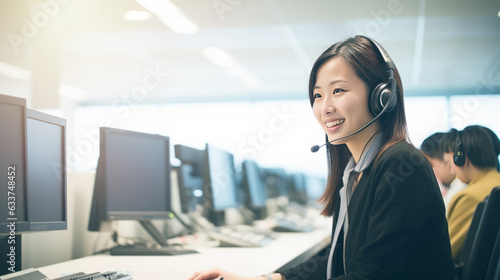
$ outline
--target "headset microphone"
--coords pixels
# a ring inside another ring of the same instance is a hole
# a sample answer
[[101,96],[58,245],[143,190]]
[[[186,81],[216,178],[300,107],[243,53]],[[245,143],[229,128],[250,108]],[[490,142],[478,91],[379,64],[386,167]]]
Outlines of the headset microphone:
[[327,144],[340,140],[350,137],[360,132],[366,128],[370,125],[376,120],[385,112],[388,107],[389,106],[385,106],[381,112],[375,117],[370,121],[362,127],[356,131],[345,136],[329,141],[321,145],[315,145],[311,147],[311,152],[315,153],[316,152],[323,146],[324,146]]

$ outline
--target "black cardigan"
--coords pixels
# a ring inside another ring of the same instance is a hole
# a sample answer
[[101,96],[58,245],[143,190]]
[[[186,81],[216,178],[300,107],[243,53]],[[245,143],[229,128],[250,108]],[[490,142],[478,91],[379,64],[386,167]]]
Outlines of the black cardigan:
[[[419,150],[406,143],[397,143],[389,148],[365,169],[353,195],[348,208],[349,226],[346,242],[346,261],[347,277],[343,273],[343,241],[342,230],[337,242],[332,267],[332,279],[366,279],[375,280],[379,279],[432,280],[455,279],[455,274],[451,251],[444,205],[435,176],[429,163]],[[289,280],[319,280],[326,279],[326,269],[330,247],[295,267],[279,272]],[[339,202],[338,197],[338,186],[335,212],[338,213]],[[333,222],[334,228],[338,216],[334,214]]]

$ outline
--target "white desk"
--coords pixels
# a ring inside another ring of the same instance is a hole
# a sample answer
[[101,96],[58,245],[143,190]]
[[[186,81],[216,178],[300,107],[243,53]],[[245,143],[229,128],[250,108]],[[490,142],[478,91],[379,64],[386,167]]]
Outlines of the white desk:
[[278,238],[262,248],[204,248],[196,249],[201,253],[176,256],[121,256],[99,255],[81,258],[53,265],[38,268],[38,270],[51,279],[72,273],[81,272],[90,273],[94,272],[117,271],[132,274],[135,280],[167,279],[174,280],[186,279],[196,271],[208,269],[214,267],[219,267],[244,276],[254,276],[273,271],[298,258],[305,258],[315,254],[330,243],[331,228],[326,227],[309,233],[281,233]]

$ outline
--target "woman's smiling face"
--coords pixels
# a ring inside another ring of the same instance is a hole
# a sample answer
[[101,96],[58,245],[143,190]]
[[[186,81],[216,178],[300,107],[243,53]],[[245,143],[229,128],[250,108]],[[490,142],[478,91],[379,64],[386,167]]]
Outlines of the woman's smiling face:
[[[318,70],[313,95],[314,100],[313,107],[313,112],[316,118],[328,137],[329,141],[348,135],[358,130],[373,119],[368,107],[368,89],[365,83],[355,73],[352,67],[340,57],[334,57],[326,61]],[[369,132],[365,130],[356,135],[337,141],[331,144],[342,144],[347,143],[364,132]]]

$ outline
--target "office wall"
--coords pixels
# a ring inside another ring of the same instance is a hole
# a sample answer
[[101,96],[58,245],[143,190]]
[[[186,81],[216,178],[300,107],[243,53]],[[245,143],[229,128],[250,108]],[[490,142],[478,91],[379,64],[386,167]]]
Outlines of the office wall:
[[[86,171],[95,169],[99,147],[98,126],[108,126],[170,136],[173,144],[177,143],[202,148],[208,142],[234,153],[236,162],[246,158],[253,158],[263,165],[283,167],[291,171],[304,171],[314,174],[325,175],[326,169],[325,155],[323,151],[314,154],[310,152],[310,146],[324,142],[324,134],[315,119],[307,100],[283,100],[277,101],[170,104],[148,105],[138,105],[120,109],[110,106],[98,106],[78,107],[75,112],[74,132],[69,148],[70,168]],[[471,95],[452,97],[439,96],[433,97],[405,97],[405,106],[410,139],[417,148],[425,138],[435,132],[448,130],[453,127],[459,129],[471,124],[485,125],[500,135],[500,126],[496,120],[497,110],[500,106],[500,95]],[[172,154],[172,163],[178,163]]]
[[[76,170],[95,170],[99,148],[98,137],[98,126],[107,126],[169,136],[172,144],[182,144],[198,148],[204,148],[205,143],[210,143],[234,154],[237,163],[246,158],[255,159],[264,166],[285,167],[293,171],[303,171],[308,168],[311,173],[323,175],[326,168],[323,153],[310,153],[310,146],[324,142],[324,134],[314,118],[308,102],[304,100],[286,100],[280,101],[243,102],[198,103],[147,105],[132,107],[118,111],[111,106],[78,107],[75,112],[75,130],[73,146],[69,150],[69,165]],[[172,153],[172,163],[177,164],[178,162]]]

